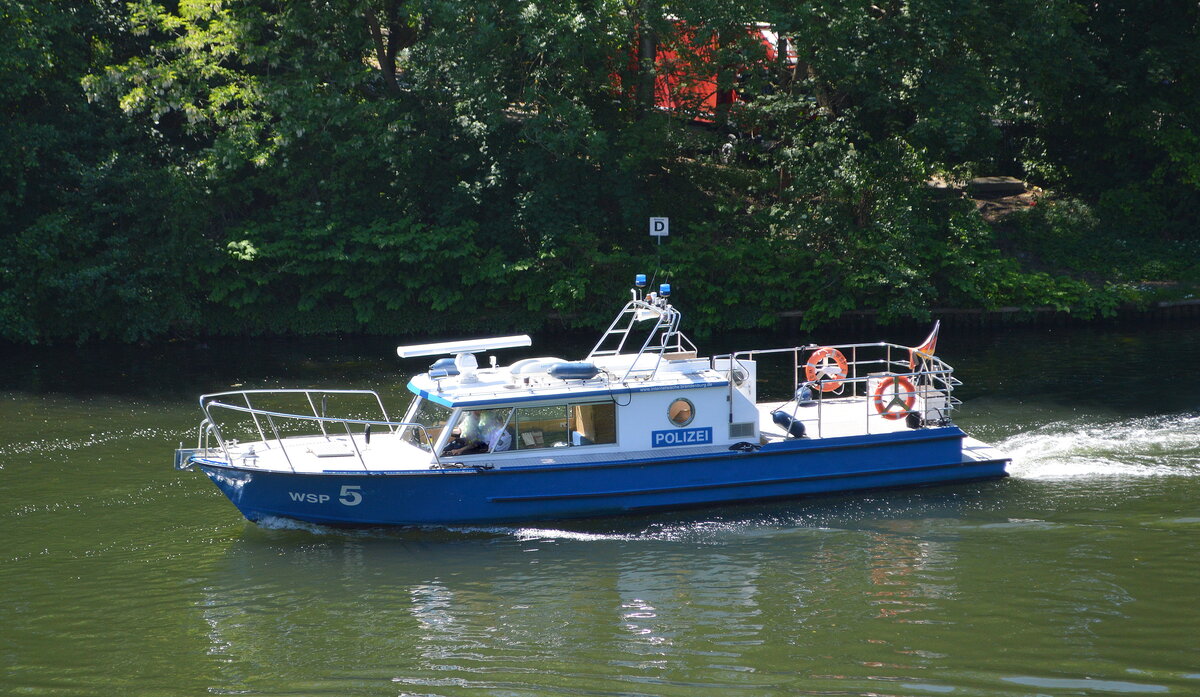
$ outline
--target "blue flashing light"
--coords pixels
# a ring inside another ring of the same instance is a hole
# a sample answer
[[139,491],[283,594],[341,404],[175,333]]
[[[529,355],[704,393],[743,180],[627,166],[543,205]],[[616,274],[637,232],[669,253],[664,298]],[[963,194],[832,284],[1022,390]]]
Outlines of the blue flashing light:
[[636,287],[641,288],[645,287],[647,284],[647,278],[645,274],[637,274],[635,278],[635,283]]
[[659,290],[659,295],[663,297],[668,297],[671,293],[671,285],[665,283],[660,285]]

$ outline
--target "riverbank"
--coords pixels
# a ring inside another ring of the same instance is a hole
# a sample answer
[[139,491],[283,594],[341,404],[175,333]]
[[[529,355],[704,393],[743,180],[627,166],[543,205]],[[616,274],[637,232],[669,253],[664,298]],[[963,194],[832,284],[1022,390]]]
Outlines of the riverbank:
[[[1072,312],[1051,307],[1024,308],[1018,307],[1004,307],[993,309],[938,308],[930,310],[930,320],[940,320],[944,326],[985,327],[1012,325],[1035,326],[1073,326],[1094,325],[1117,326],[1124,324],[1165,323],[1200,320],[1200,298],[1172,301],[1159,301],[1141,305],[1132,303],[1121,306],[1110,316],[1081,316]],[[917,320],[886,323],[879,322],[877,310],[849,311],[837,320],[825,323],[821,327],[864,326],[885,326],[892,327],[925,324]],[[794,321],[803,320],[804,311],[789,311],[778,315],[785,320]]]

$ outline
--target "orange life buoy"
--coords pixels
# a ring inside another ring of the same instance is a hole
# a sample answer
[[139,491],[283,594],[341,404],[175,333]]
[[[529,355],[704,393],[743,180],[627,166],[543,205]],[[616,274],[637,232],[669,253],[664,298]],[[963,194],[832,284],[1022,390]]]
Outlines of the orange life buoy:
[[[873,399],[876,410],[884,418],[890,420],[898,420],[905,417],[911,412],[916,399],[916,391],[911,381],[903,376],[890,376],[883,379],[875,390]],[[891,397],[885,401],[885,396],[891,389]]]
[[843,354],[837,349],[830,347],[820,347],[811,354],[806,363],[805,368],[807,380],[816,383],[822,392],[829,392],[842,387],[842,381],[848,374],[848,364]]

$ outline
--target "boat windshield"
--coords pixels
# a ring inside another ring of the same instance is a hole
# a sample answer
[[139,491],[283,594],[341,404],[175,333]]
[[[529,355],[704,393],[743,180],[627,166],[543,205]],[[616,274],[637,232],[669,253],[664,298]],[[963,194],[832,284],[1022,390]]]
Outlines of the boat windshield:
[[[416,423],[422,425],[432,442],[436,443],[450,418],[452,414],[451,409],[426,399],[417,398],[415,406],[410,412],[406,420],[410,423]],[[420,430],[412,427],[405,427],[401,436],[427,451],[431,450],[430,443],[425,441]]]

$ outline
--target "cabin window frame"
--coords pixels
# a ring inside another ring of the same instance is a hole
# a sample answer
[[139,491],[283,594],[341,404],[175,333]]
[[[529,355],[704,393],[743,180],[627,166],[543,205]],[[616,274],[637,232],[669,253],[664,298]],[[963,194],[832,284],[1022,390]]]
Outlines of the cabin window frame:
[[[400,426],[397,434],[399,439],[405,440],[427,452],[440,449],[445,441],[450,430],[450,425],[457,417],[454,409],[438,402],[417,395],[410,403],[403,419],[404,424],[419,423],[426,428],[426,432],[434,431],[430,443],[423,443],[419,429],[409,425]],[[446,412],[444,420],[440,424],[434,423],[425,423],[420,417],[426,404],[431,405],[430,411],[435,413],[442,409]]]
[[[587,447],[595,445],[617,445],[618,439],[616,404],[612,400],[584,401],[557,402],[550,404],[528,404],[515,407],[509,422],[513,429],[513,452],[536,451],[566,447]],[[546,433],[551,429],[522,429],[522,423],[543,423],[556,420],[560,423],[562,439],[547,438]],[[535,418],[522,419],[527,413],[543,412]],[[546,412],[558,412],[552,416]]]
[[[478,414],[481,419],[487,411],[489,419],[496,419],[497,413],[507,411],[500,428],[507,431],[511,424],[516,408],[508,405],[497,406],[465,407],[456,407],[453,411],[453,417],[444,428],[444,436],[439,440],[438,447],[440,451],[444,451],[453,435],[454,431],[458,430],[467,439],[477,442],[485,442],[479,437],[486,434],[467,432],[464,422],[469,414]],[[510,439],[506,448],[495,450],[489,442],[487,450],[451,456],[447,453],[443,452],[441,457],[471,457],[481,455],[495,455],[515,451],[515,439],[510,431]],[[473,424],[472,430],[478,429],[478,424]]]
[[[686,397],[677,397],[671,401],[667,408],[667,419],[673,426],[681,428],[690,425],[695,419],[697,414],[697,410],[694,402]],[[689,415],[687,419],[681,422],[676,420],[673,415],[677,412],[676,406],[681,403],[685,404]]]

